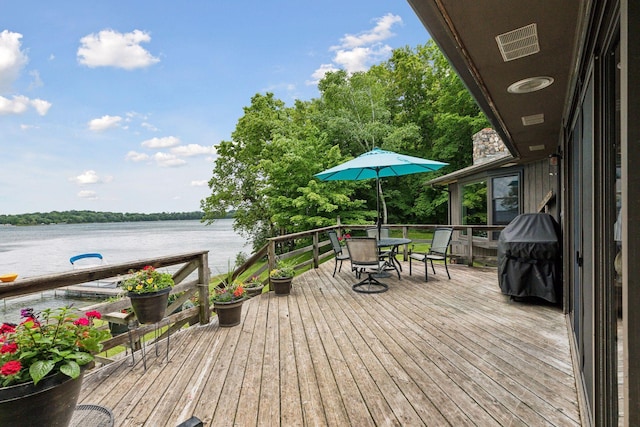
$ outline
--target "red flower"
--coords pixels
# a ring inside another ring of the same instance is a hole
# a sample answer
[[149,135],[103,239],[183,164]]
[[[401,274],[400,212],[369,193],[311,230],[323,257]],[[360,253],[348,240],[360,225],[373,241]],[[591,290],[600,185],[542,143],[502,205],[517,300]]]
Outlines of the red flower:
[[0,349],[0,353],[3,354],[10,354],[15,353],[18,349],[18,345],[15,343],[5,343]]
[[142,269],[145,271],[154,271],[154,267],[149,265],[147,266],[146,266]]
[[90,322],[89,323],[89,319],[85,318],[80,318],[74,321],[74,325],[79,326],[89,326]]
[[349,234],[345,234],[344,238],[346,239],[350,239],[351,237],[351,235]]
[[4,376],[8,376],[13,375],[17,373],[21,370],[22,366],[20,362],[21,361],[14,360],[6,362],[1,368],[0,366],[0,374]]
[[0,326],[0,333],[14,333],[15,331],[15,326],[10,324],[4,323]]
[[97,319],[101,319],[101,313],[98,311],[89,311],[84,314],[90,319],[94,318]]
[[244,292],[244,290],[240,285],[233,293],[234,296],[237,297],[242,296]]

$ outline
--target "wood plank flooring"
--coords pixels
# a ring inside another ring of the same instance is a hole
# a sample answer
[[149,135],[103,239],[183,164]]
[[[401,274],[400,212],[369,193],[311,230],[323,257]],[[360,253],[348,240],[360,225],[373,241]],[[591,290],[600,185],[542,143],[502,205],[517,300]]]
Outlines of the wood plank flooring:
[[192,327],[171,336],[169,363],[166,359],[166,341],[160,342],[158,358],[152,348],[147,348],[147,371],[138,356],[133,366],[131,357],[96,370],[85,376],[80,403],[102,405],[112,410],[117,426],[175,426],[195,415],[208,426],[281,426],[575,426],[581,424],[564,315],[558,307],[513,302],[499,292],[496,269],[481,269],[452,264],[450,281],[440,265],[425,283],[423,269],[414,265],[413,277],[408,275],[408,265],[403,264],[402,280],[388,277],[389,291],[381,294],[359,294],[350,289],[355,280],[347,265],[333,278],[333,260],[318,268],[295,277],[292,295],[279,298],[272,293],[253,298],[243,305],[243,324],[230,328],[220,328],[215,320],[204,326]]

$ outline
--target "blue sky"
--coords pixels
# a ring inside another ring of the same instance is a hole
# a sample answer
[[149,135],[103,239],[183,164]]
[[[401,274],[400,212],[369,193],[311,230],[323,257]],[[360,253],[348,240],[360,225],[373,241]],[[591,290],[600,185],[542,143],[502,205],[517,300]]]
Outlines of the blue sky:
[[200,210],[200,201],[210,193],[207,183],[212,172],[216,144],[228,139],[253,95],[269,91],[290,106],[297,99],[308,100],[318,96],[317,82],[326,70],[360,71],[386,59],[393,48],[424,44],[430,37],[406,1],[244,1],[199,0],[191,1],[72,1],[50,2],[26,0],[0,3],[0,214],[77,210],[124,212],[180,212]]

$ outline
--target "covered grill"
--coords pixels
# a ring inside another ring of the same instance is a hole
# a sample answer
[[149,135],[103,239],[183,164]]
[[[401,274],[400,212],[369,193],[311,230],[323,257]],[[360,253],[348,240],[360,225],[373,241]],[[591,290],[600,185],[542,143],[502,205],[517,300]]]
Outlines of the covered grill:
[[513,219],[510,224],[501,231],[498,243],[498,273],[499,283],[502,293],[514,297],[537,297],[553,303],[561,301],[561,252],[560,229],[559,225],[551,215],[542,213],[535,214],[522,214]]

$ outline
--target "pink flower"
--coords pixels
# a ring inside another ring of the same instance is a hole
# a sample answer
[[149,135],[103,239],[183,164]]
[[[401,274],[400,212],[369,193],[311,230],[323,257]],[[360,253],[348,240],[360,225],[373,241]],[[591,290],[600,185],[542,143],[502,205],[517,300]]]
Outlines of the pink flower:
[[94,318],[97,319],[101,319],[101,313],[98,311],[89,311],[84,314],[90,319]]
[[74,325],[79,326],[89,326],[90,322],[89,323],[89,319],[85,318],[80,318],[74,321]]
[[4,376],[8,376],[13,375],[17,373],[21,370],[22,366],[20,362],[21,361],[14,360],[6,362],[1,368],[0,366],[0,374]]

